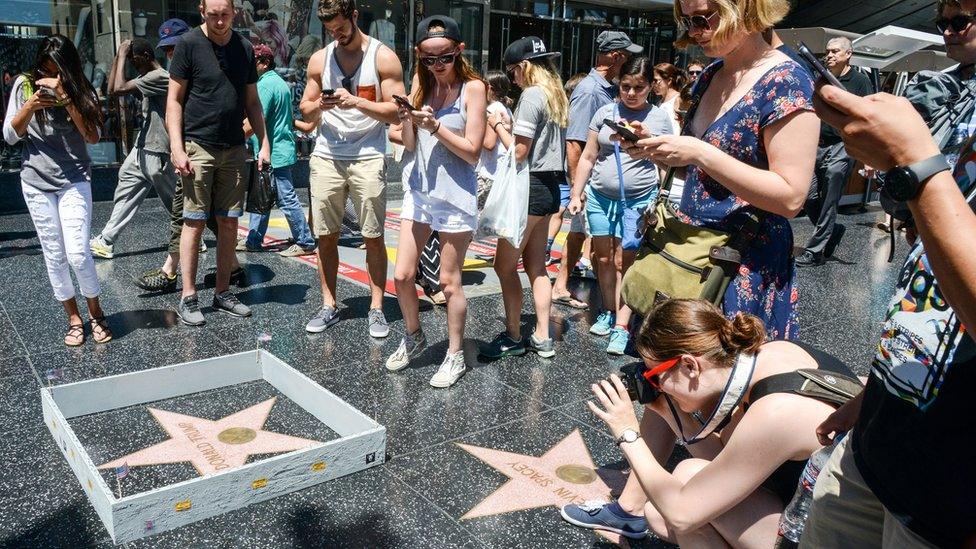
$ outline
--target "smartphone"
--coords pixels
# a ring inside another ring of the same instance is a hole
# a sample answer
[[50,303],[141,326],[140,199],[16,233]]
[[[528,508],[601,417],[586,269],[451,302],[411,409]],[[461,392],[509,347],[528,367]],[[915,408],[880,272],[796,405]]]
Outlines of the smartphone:
[[56,98],[57,96],[55,91],[51,88],[45,86],[41,86],[37,89],[39,94],[47,97]]
[[335,91],[335,89],[331,88],[327,89],[323,89],[322,94],[326,96],[330,96],[334,95]]
[[633,132],[630,128],[611,119],[604,119],[604,123],[623,138],[628,141],[635,142],[639,140],[639,136]]
[[409,110],[414,110],[413,106],[405,96],[395,95],[392,96],[394,100],[401,108],[405,108]]
[[829,84],[840,88],[846,91],[846,87],[830,72],[802,41],[797,44],[797,51],[818,74],[826,80]]

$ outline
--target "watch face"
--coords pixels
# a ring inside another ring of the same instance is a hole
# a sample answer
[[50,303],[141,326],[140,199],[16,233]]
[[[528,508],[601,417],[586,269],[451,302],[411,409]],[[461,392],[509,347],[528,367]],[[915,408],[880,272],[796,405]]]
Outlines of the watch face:
[[914,197],[918,184],[914,173],[905,167],[896,167],[886,172],[883,190],[886,194],[893,199],[899,201],[904,201]]

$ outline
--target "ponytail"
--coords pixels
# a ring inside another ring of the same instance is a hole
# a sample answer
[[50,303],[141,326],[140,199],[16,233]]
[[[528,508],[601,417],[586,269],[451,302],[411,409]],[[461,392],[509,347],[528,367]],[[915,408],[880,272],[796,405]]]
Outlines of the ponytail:
[[731,366],[738,354],[756,354],[766,339],[765,328],[761,320],[755,316],[739,312],[730,320],[723,315],[719,308],[707,301],[691,299],[672,299],[659,304],[650,311],[642,324],[636,339],[637,351],[643,356],[656,360],[665,360],[685,354],[696,356],[712,355],[719,364]]

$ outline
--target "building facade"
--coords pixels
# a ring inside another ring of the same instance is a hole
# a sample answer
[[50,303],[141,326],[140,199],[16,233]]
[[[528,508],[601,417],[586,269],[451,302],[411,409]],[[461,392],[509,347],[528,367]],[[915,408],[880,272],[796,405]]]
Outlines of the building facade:
[[[612,28],[627,31],[635,42],[643,45],[656,62],[674,61],[677,55],[672,46],[676,31],[669,2],[661,0],[600,0],[601,4],[563,0],[359,0],[359,28],[393,48],[404,63],[405,71],[413,70],[413,49],[411,45],[417,21],[430,14],[446,14],[459,21],[466,44],[465,54],[473,65],[483,71],[500,68],[505,45],[520,37],[534,34],[547,40],[550,50],[561,52],[560,69],[564,77],[589,70],[595,58],[595,40],[600,31]],[[40,40],[55,32],[71,38],[79,49],[86,74],[100,94],[107,120],[102,142],[89,148],[96,167],[117,164],[124,157],[140,122],[139,103],[136,98],[112,99],[106,94],[108,75],[117,46],[127,38],[143,38],[155,44],[159,25],[168,18],[179,17],[192,26],[201,24],[197,0],[8,0],[0,14],[0,66],[3,70],[2,107],[5,111],[11,86],[17,75],[31,66]],[[307,59],[329,39],[316,15],[319,0],[236,0],[235,28],[255,42],[264,42],[275,52],[279,72],[293,88],[296,104],[303,91]],[[0,171],[17,171],[20,163],[19,148],[3,144],[0,153]]]

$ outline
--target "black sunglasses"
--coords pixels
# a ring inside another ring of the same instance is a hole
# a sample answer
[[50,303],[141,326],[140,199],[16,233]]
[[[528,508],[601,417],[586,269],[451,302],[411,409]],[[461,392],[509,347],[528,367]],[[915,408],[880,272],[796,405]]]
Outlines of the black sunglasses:
[[457,51],[454,53],[437,56],[423,56],[419,58],[422,64],[427,67],[431,67],[437,64],[445,65],[453,63],[458,55]]
[[712,13],[705,15],[682,16],[678,19],[682,27],[688,30],[692,30],[692,29],[704,31],[711,30],[711,20],[718,15],[719,11],[713,11]]
[[976,18],[972,15],[960,14],[950,18],[940,18],[936,20],[935,24],[940,33],[944,34],[946,31],[951,29],[955,33],[964,33]]

